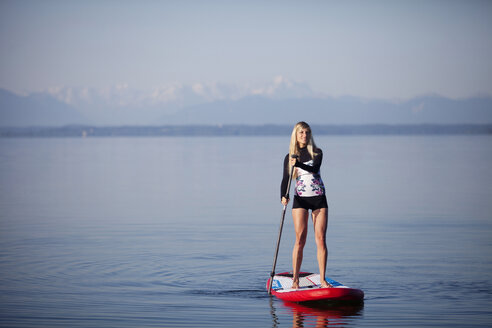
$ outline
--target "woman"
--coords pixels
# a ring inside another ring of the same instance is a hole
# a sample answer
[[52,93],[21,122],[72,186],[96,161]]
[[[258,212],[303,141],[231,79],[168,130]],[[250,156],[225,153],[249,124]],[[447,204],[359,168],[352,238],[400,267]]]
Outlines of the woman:
[[[320,174],[320,169],[323,155],[321,149],[317,148],[312,137],[311,130],[308,124],[304,122],[298,122],[292,131],[289,154],[285,155],[283,177],[281,185],[281,203],[286,206],[289,201],[285,196],[292,166],[294,166],[293,176],[296,180],[295,194],[293,204],[292,213],[294,224],[296,239],[293,251],[293,284],[292,288],[299,288],[299,274],[303,256],[303,250],[306,240],[308,225],[308,220],[309,210],[312,210],[312,218],[314,225],[316,245],[317,245],[317,256],[322,287],[332,287],[325,281],[325,276],[327,257],[326,236],[328,209],[324,186]],[[297,159],[290,156],[298,155]]]

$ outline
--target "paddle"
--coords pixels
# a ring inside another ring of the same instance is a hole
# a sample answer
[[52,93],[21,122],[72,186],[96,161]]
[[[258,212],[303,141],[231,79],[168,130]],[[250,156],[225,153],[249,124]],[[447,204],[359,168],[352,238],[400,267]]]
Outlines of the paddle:
[[[279,248],[281,237],[284,221],[287,205],[284,205],[283,208],[280,224],[279,232],[276,247],[273,264],[268,287],[268,293],[270,296],[273,280],[273,278],[275,274],[275,270],[277,259]],[[287,189],[284,197],[289,200],[289,193],[293,174],[294,166],[292,166],[289,178]],[[298,155],[293,154],[295,155],[291,155],[292,158],[298,158]]]

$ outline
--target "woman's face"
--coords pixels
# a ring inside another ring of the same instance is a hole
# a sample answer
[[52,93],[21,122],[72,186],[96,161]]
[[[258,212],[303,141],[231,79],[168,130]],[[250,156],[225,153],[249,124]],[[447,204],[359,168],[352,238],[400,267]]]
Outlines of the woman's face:
[[308,129],[304,128],[302,128],[298,130],[296,135],[297,141],[300,147],[302,148],[306,146],[308,142],[310,137],[310,133]]

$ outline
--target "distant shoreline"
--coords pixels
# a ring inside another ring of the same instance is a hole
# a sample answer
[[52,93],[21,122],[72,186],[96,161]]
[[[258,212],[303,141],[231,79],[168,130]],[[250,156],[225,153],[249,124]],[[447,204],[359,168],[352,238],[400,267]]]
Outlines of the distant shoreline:
[[[281,136],[290,135],[292,126],[288,125],[174,125],[152,126],[101,126],[70,125],[58,127],[0,127],[0,137],[5,138],[28,137],[36,138],[41,137],[161,137],[184,136]],[[357,125],[312,125],[313,132],[317,135],[487,135],[492,134],[492,124],[413,124],[397,125],[379,124]]]

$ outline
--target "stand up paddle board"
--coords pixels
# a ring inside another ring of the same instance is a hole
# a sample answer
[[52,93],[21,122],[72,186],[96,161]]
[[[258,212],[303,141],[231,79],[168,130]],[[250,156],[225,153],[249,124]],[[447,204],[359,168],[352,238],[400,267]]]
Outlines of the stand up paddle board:
[[[319,274],[305,272],[301,272],[299,276],[299,289],[292,289],[293,279],[293,274],[286,272],[277,274],[273,277],[272,292],[276,297],[285,301],[296,302],[363,302],[364,294],[362,290],[358,289],[350,288],[336,281],[327,278],[326,280],[332,287],[325,288],[321,287],[320,276]],[[270,279],[267,280],[267,288],[268,289]]]

